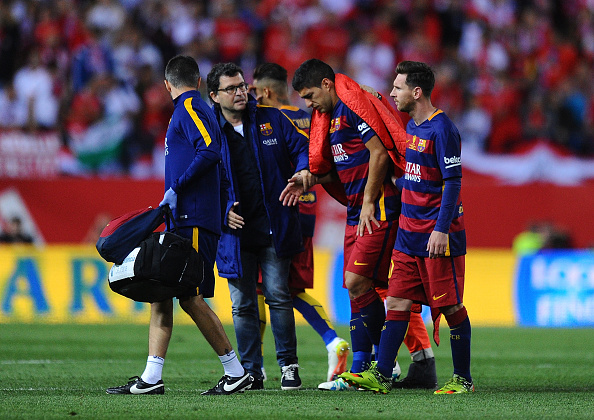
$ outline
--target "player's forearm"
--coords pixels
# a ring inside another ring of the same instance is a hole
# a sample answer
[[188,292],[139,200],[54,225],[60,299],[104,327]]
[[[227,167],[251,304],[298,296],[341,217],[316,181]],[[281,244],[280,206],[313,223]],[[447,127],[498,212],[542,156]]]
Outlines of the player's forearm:
[[389,157],[387,153],[375,152],[371,151],[370,155],[368,179],[365,188],[363,202],[366,203],[373,203],[379,195],[386,176],[389,165]]
[[442,195],[442,200],[439,213],[436,224],[435,230],[444,233],[448,233],[451,224],[455,216],[455,210],[461,188],[461,178],[452,178],[444,180],[444,189]]
[[315,176],[315,184],[323,184],[338,181],[339,179],[337,172],[333,169],[332,171],[322,176]]

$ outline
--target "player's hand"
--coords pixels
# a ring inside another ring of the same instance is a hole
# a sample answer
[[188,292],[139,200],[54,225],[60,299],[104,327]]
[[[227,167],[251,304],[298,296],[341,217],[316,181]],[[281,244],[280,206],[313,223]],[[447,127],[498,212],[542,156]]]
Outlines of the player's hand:
[[448,242],[448,234],[436,231],[433,231],[430,236],[426,249],[429,253],[429,257],[431,259],[445,256],[447,248]]
[[170,210],[174,210],[176,208],[177,200],[177,195],[175,191],[171,188],[169,188],[165,193],[162,201],[160,202],[159,207],[166,205],[169,205]]
[[361,209],[360,217],[358,226],[357,231],[357,236],[363,236],[366,229],[369,234],[373,234],[373,225],[380,228],[380,223],[376,219],[374,215],[375,213],[375,203],[366,203],[364,202]]
[[243,217],[236,213],[235,210],[240,202],[234,202],[233,206],[230,209],[227,216],[227,225],[232,229],[241,229],[244,225],[245,223]]
[[309,189],[318,183],[318,177],[310,172],[310,171],[306,169],[302,169],[299,173],[301,176],[304,192],[308,191]]
[[299,202],[299,198],[304,191],[305,193],[304,183],[304,179],[302,175],[303,170],[292,176],[288,181],[287,185],[280,194],[279,201],[283,201],[282,202],[284,206],[294,206]]
[[371,87],[367,85],[359,85],[361,89],[366,91],[370,93],[379,99],[378,92],[377,90],[372,87]]

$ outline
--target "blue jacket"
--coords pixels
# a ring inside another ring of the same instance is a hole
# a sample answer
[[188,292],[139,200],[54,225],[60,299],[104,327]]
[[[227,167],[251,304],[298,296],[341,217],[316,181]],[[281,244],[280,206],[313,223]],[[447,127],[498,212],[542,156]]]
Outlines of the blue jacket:
[[199,92],[192,90],[183,93],[173,100],[174,110],[167,131],[165,141],[165,191],[171,187],[177,194],[177,206],[173,213],[178,226],[198,226],[220,235],[222,222],[221,183],[221,144],[222,134],[214,114],[209,106],[203,101]]
[[[294,173],[308,167],[308,138],[306,133],[296,128],[288,117],[276,108],[258,105],[250,95],[247,107],[247,114],[244,118],[244,130],[250,130],[253,148],[255,152],[266,211],[269,219],[276,253],[280,257],[288,257],[304,250],[297,206],[288,207],[282,205],[279,198],[289,179]],[[237,182],[233,171],[228,143],[223,131],[223,140],[221,146],[222,161],[227,176],[230,182],[222,232],[217,254],[217,266],[220,276],[234,279],[243,277],[240,254],[240,241],[241,229],[233,230],[226,225],[226,216],[236,199]],[[222,128],[226,122],[219,109],[215,109],[219,123]]]

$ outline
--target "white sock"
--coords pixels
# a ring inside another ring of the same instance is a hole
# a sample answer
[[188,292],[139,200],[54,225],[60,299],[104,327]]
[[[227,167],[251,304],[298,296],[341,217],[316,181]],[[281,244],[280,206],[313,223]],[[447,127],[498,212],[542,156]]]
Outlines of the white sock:
[[155,384],[162,379],[162,371],[164,362],[164,358],[157,356],[148,356],[145,370],[141,376],[141,379],[145,382],[151,384]]
[[235,352],[232,349],[230,352],[222,356],[218,356],[224,368],[225,375],[232,377],[239,377],[244,375],[244,369],[239,361]]

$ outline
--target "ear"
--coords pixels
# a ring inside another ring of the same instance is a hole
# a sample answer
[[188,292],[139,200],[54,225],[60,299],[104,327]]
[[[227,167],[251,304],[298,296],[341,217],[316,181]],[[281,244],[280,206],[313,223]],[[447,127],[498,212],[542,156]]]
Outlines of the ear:
[[421,88],[417,86],[417,87],[414,88],[412,94],[413,92],[413,98],[416,100],[420,99],[423,94],[423,92]]
[[171,86],[167,80],[164,80],[164,82],[166,89],[170,94],[171,92]]
[[201,85],[202,78],[200,76],[199,78],[196,89],[199,90],[199,89]]
[[209,95],[211,99],[214,103],[220,103],[219,101],[218,94],[215,94],[217,93],[211,91],[210,93],[209,91]]
[[334,82],[327,78],[325,78],[322,80],[321,87],[323,89],[324,89],[328,91],[332,90],[334,87]]
[[263,89],[263,95],[265,98],[269,98],[273,95],[272,94],[271,90],[267,87]]

